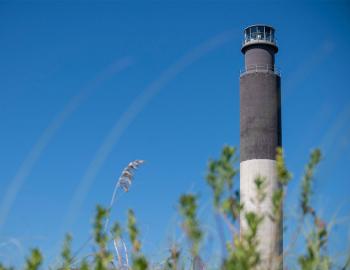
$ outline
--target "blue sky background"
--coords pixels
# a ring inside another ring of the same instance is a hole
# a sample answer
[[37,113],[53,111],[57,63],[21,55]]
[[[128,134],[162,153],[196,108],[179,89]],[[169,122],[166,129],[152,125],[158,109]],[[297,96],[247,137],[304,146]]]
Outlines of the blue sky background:
[[[80,2],[72,3],[68,2],[0,2],[0,127],[0,260],[17,265],[29,247],[41,246],[48,261],[53,261],[60,247],[63,234],[68,231],[74,234],[74,247],[80,246],[91,232],[91,222],[96,204],[108,204],[116,181],[121,171],[132,159],[143,159],[147,161],[137,173],[131,191],[119,197],[113,212],[113,218],[125,223],[126,210],[133,207],[139,220],[145,252],[155,258],[163,257],[179,222],[176,213],[177,200],[181,193],[190,191],[199,193],[202,203],[200,214],[203,220],[211,218],[209,192],[204,179],[208,157],[217,157],[223,144],[239,145],[239,72],[243,65],[243,57],[240,51],[243,28],[253,23],[265,23],[275,26],[280,50],[275,61],[282,71],[283,141],[288,165],[295,177],[289,188],[285,214],[290,218],[295,217],[298,201],[299,180],[311,148],[321,147],[325,155],[317,174],[314,201],[322,216],[329,220],[335,213],[340,223],[333,228],[332,250],[344,251],[349,242],[350,184],[348,171],[350,162],[350,95],[349,82],[350,6],[345,2],[193,2],[111,3]],[[288,227],[293,227],[294,221],[287,221]],[[287,230],[286,242],[291,231]]]

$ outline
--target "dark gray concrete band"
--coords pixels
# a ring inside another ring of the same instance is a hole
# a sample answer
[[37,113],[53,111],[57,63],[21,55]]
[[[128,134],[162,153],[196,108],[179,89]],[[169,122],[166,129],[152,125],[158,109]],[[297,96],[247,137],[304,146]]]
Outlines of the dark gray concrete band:
[[281,105],[280,82],[280,77],[272,72],[254,72],[243,74],[240,78],[240,157],[241,161],[253,159],[270,159],[275,160],[276,152],[276,148],[282,145],[281,137]]

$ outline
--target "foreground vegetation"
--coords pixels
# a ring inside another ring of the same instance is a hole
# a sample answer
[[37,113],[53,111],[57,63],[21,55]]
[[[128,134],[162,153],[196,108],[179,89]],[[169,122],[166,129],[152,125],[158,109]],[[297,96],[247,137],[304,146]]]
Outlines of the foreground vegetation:
[[[67,235],[62,249],[60,262],[58,266],[50,269],[70,270],[77,269],[85,270],[130,269],[134,270],[159,269],[167,270],[190,269],[206,269],[206,263],[201,258],[200,250],[205,233],[197,215],[198,199],[195,194],[186,194],[181,196],[179,200],[179,210],[182,220],[182,228],[187,237],[189,250],[185,252],[185,247],[173,245],[169,249],[169,258],[155,266],[150,264],[148,259],[142,254],[142,244],[139,237],[139,232],[133,210],[129,209],[127,228],[123,229],[117,221],[109,228],[109,215],[114,202],[115,192],[114,192],[110,207],[106,208],[97,206],[93,227],[93,236],[90,242],[94,247],[95,252],[79,260],[77,254],[71,251],[72,236]],[[238,172],[235,168],[236,154],[234,148],[226,146],[218,159],[209,161],[208,170],[206,181],[212,191],[215,214],[220,217],[230,233],[230,237],[226,244],[226,254],[218,268],[225,270],[240,270],[261,269],[261,258],[258,248],[259,241],[257,234],[259,227],[264,219],[269,218],[278,223],[283,219],[281,212],[286,192],[286,188],[292,177],[285,164],[282,149],[277,149],[277,173],[281,188],[274,193],[272,197],[273,208],[271,213],[263,215],[255,212],[242,212],[244,205],[240,202],[239,193],[234,184],[234,179]],[[332,260],[327,248],[329,229],[310,203],[315,169],[321,159],[321,154],[319,150],[315,150],[311,154],[301,181],[299,206],[300,210],[300,216],[295,233],[288,246],[280,258],[270,258],[280,262],[278,268],[282,268],[282,262],[296,243],[305,220],[311,220],[313,225],[305,237],[305,252],[297,257],[297,269],[307,270],[350,269],[350,256],[347,257],[342,265]],[[133,161],[124,169],[116,187],[127,191],[131,184],[134,171],[143,161]],[[42,268],[43,260],[41,253],[38,249],[33,249],[26,260],[24,270],[36,270]],[[264,179],[258,178],[255,182],[258,195],[258,201],[262,202],[267,197],[264,190]],[[249,225],[247,231],[240,235],[238,226],[240,213]],[[191,260],[190,264],[186,263],[186,257],[189,252]],[[0,270],[8,270],[13,268],[0,265]],[[124,240],[127,235],[129,239],[127,245]],[[263,268],[273,269],[271,265]]]

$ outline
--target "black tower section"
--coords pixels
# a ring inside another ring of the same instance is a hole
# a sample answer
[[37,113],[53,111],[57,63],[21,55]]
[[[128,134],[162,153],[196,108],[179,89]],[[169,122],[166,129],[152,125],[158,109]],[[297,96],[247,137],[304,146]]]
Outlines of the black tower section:
[[282,145],[281,138],[281,106],[280,83],[280,76],[275,67],[275,54],[278,50],[274,35],[274,30],[272,27],[263,25],[254,25],[245,29],[244,34],[245,38],[241,50],[245,57],[245,67],[240,76],[240,156],[241,162],[253,159],[266,159],[275,160],[276,152],[276,148]]

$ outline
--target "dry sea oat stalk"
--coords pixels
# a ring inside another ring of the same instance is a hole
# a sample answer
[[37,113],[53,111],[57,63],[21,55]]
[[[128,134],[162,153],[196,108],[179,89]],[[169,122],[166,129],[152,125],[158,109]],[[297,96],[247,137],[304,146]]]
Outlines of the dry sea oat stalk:
[[133,171],[137,169],[140,165],[144,163],[144,160],[136,160],[131,162],[130,162],[127,167],[123,169],[121,176],[120,176],[118,181],[117,186],[119,186],[126,192],[128,191],[133,179]]

